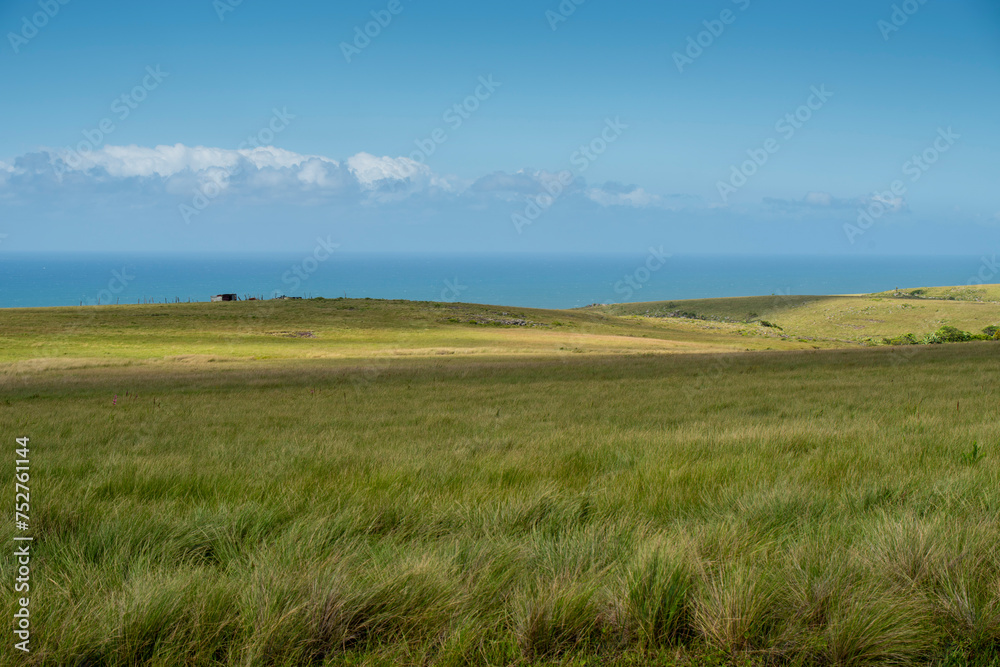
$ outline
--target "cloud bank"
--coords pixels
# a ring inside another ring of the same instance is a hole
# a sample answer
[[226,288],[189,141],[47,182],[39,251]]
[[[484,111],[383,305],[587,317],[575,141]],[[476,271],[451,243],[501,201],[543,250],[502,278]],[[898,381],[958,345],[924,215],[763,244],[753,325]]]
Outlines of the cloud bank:
[[[107,145],[83,154],[65,150],[42,150],[17,157],[11,165],[0,161],[0,182],[16,188],[23,196],[38,194],[71,196],[88,191],[108,194],[177,197],[177,206],[227,200],[298,202],[307,205],[328,201],[377,205],[416,199],[522,202],[545,194],[564,174],[526,168],[513,173],[495,172],[471,181],[434,172],[431,168],[408,157],[377,156],[364,152],[339,160],[320,155],[298,153],[271,146],[237,150],[177,144],[151,147]],[[559,196],[607,207],[682,209],[702,206],[696,197],[665,197],[649,193],[639,186],[614,183],[590,185],[576,175],[569,176],[571,183]]]
[[[213,249],[264,251],[294,246],[303,235],[335,232],[348,246],[365,249],[589,252],[630,250],[654,242],[690,252],[815,252],[815,248],[853,250],[842,230],[870,209],[879,213],[860,242],[866,252],[902,251],[905,239],[921,237],[920,229],[932,229],[932,220],[913,212],[905,198],[873,194],[846,197],[817,189],[797,196],[721,205],[692,194],[655,192],[647,186],[614,182],[589,182],[578,172],[528,168],[488,173],[469,178],[440,173],[411,157],[379,156],[364,152],[341,158],[296,152],[272,146],[236,149],[176,144],[155,146],[107,145],[81,154],[70,150],[43,149],[0,161],[0,233],[7,233],[4,250]],[[912,233],[901,238],[892,222],[906,223]],[[965,248],[975,236],[963,232]]]

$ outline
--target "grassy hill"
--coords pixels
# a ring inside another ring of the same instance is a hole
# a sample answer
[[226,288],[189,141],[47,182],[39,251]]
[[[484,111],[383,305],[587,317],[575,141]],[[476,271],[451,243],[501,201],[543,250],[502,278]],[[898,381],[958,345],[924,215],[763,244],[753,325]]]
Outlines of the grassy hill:
[[[803,342],[758,323],[638,316],[649,304],[569,311],[363,300],[314,300],[0,311],[0,433],[9,446],[0,474],[14,476],[14,437],[31,437],[32,654],[0,650],[0,665],[735,665],[933,665],[995,667],[1000,653],[1000,422],[996,417],[1000,342],[868,348],[846,338]],[[748,309],[811,334],[809,312],[855,321],[854,309],[879,304],[926,306],[967,323],[989,320],[983,304],[881,296],[699,301],[700,315],[737,320]],[[0,551],[0,577],[13,582],[18,565],[11,549]],[[14,617],[14,595],[0,597],[0,615]],[[13,545],[14,524],[0,522],[0,540]],[[885,319],[912,316],[900,308]]]
[[602,354],[708,352],[837,347],[909,333],[924,335],[948,324],[973,333],[1000,322],[1000,285],[971,288],[930,288],[861,296],[767,296],[624,304],[573,310],[547,310],[464,304],[348,299],[145,305],[0,310],[0,364],[33,360],[34,366],[57,367],[86,364],[315,358],[356,359],[377,356],[596,353]]
[[1000,303],[1000,285],[986,285],[953,286],[898,289],[873,295],[898,298],[936,299]]
[[868,295],[822,296],[766,296],[637,303],[591,307],[585,310],[619,316],[638,316],[657,319],[704,319],[725,322],[766,322],[776,325],[784,335],[794,339],[803,338],[832,342],[857,343],[871,339],[878,340],[912,333],[918,336],[931,333],[943,326],[953,326],[962,330],[978,333],[988,326],[1000,325],[1000,285],[990,285],[971,288],[953,287],[926,288]]
[[623,318],[599,312],[532,309],[459,304],[351,299],[315,299],[296,301],[265,301],[0,310],[0,363],[42,359],[54,364],[68,360],[119,363],[182,358],[208,360],[322,358],[359,359],[374,355],[423,356],[439,354],[518,354],[680,352],[759,349],[776,345],[788,350],[805,347],[799,343],[768,340],[768,332],[753,326],[708,326],[704,323]]

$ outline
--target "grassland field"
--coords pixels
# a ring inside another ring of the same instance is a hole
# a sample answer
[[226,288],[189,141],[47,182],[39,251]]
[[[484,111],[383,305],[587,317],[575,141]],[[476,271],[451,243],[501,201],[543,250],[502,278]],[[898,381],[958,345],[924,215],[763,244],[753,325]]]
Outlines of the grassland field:
[[[755,297],[601,306],[565,311],[441,303],[335,299],[0,310],[0,473],[13,479],[16,436],[31,438],[31,654],[17,653],[5,631],[0,665],[927,665],[984,667],[1000,665],[1000,341],[901,346],[873,345],[885,337],[929,334],[946,325],[975,333],[1000,324],[1000,286],[975,286],[834,297]],[[1,613],[13,623],[16,561],[10,546],[0,551]],[[11,546],[17,530],[11,521],[0,523],[0,541]]]

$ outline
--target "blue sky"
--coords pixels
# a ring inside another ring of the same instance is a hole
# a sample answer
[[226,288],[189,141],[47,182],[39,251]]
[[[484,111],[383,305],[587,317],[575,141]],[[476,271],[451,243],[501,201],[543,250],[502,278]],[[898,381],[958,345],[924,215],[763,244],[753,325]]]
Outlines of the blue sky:
[[398,251],[641,252],[652,242],[679,252],[807,253],[995,253],[1000,227],[1000,123],[1000,8],[986,0],[843,0],[836,3],[748,0],[613,3],[606,0],[481,3],[415,0],[267,3],[256,0],[182,0],[166,3],[37,0],[0,2],[0,122],[0,252],[58,250],[297,250],[331,234],[345,249]]

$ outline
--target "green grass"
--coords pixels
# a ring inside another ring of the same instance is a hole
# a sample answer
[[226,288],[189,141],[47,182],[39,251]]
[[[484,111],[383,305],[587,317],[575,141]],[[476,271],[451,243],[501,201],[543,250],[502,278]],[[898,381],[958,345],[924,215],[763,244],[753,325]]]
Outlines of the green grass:
[[[315,299],[299,301],[272,301],[0,310],[0,364],[31,361],[28,368],[172,361],[327,358],[366,359],[376,356],[519,354],[662,352],[757,349],[777,344],[785,350],[806,347],[794,342],[779,342],[745,333],[753,327],[705,327],[703,323],[615,317],[596,312],[544,310],[459,304],[422,303],[360,299]],[[524,319],[525,327],[502,324]]]
[[[0,651],[0,665],[599,664],[636,665],[997,665],[1000,648],[1000,422],[997,418],[998,343],[737,353],[733,350],[781,344],[781,339],[711,323],[469,306],[319,301],[280,303],[228,350],[223,342],[247,322],[243,304],[108,307],[66,335],[77,311],[0,311],[6,366],[0,367],[0,436],[10,444],[0,470],[10,480],[15,436],[32,438],[32,655]],[[513,311],[549,327],[505,327],[448,321]],[[0,554],[0,577],[11,582],[15,565],[10,548]],[[317,338],[282,338],[269,331],[313,331]],[[0,611],[10,619],[15,605],[8,587]],[[14,527],[0,523],[0,540],[10,545]],[[585,353],[559,349],[572,339]]]
[[875,295],[896,298],[909,298],[953,300],[1000,303],[1000,285],[979,284],[975,285],[915,288],[893,290]]
[[713,321],[734,322],[768,322],[780,326],[778,337],[848,344],[912,334],[918,337],[935,332],[942,326],[953,326],[964,331],[978,333],[988,326],[1000,324],[1000,284],[969,287],[936,287],[868,295],[822,296],[785,296],[781,295],[623,304],[591,307],[584,310],[616,316],[641,316],[645,319],[684,320],[678,315],[693,315]]

